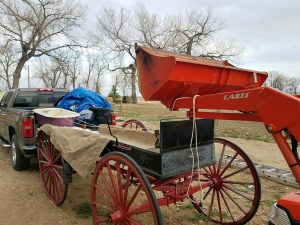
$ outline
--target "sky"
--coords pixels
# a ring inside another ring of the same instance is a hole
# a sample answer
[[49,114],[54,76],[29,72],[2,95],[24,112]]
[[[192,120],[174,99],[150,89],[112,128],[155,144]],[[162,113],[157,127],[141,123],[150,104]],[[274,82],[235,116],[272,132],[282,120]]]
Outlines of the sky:
[[[244,49],[239,59],[235,60],[234,64],[240,67],[264,71],[271,71],[276,70],[288,76],[293,76],[300,77],[300,0],[294,0],[229,0],[153,0],[149,1],[131,0],[80,0],[81,4],[87,7],[87,26],[92,28],[96,21],[97,15],[103,7],[109,7],[117,9],[121,7],[130,9],[137,4],[144,4],[149,11],[157,14],[168,15],[185,14],[187,11],[195,9],[201,11],[205,11],[210,8],[215,16],[226,22],[226,28],[220,32],[218,38],[227,41],[234,39],[236,44]],[[106,84],[107,88],[111,84]]]
[[210,7],[216,17],[225,20],[226,24],[226,28],[219,34],[220,38],[224,38],[224,40],[229,40],[234,39],[239,46],[243,47],[244,51],[239,60],[235,62],[239,66],[253,69],[266,71],[277,70],[289,76],[300,76],[300,0],[250,0],[226,0],[153,0],[149,1],[129,0],[81,0],[82,4],[88,5],[88,21],[96,20],[97,12],[99,12],[103,6],[115,8],[123,7],[127,8],[131,8],[140,3],[144,4],[150,12],[167,15],[182,14],[189,10],[195,9],[205,11]]

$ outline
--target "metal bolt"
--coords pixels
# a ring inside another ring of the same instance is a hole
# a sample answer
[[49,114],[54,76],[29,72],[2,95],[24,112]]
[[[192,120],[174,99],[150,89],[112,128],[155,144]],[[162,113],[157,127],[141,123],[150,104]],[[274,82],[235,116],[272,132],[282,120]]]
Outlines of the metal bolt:
[[268,125],[267,128],[267,129],[270,133],[271,131],[272,133],[273,127],[272,125]]

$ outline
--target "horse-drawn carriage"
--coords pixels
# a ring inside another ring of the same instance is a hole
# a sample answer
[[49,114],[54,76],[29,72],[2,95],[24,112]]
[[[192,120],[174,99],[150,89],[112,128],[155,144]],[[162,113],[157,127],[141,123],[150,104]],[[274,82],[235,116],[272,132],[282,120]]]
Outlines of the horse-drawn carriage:
[[[221,119],[263,122],[276,141],[299,184],[300,182],[300,169],[296,143],[300,140],[299,118],[300,100],[294,96],[285,94],[271,88],[261,87],[267,77],[266,73],[236,68],[227,62],[187,57],[137,46],[136,50],[140,89],[145,100],[159,100],[171,110],[187,109],[187,120],[161,120],[160,125],[160,132],[152,133],[138,130],[114,127],[103,125],[99,127],[99,131],[93,132],[76,128],[62,128],[46,125],[41,127],[38,142],[38,157],[40,172],[46,193],[56,205],[61,205],[65,199],[68,185],[72,180],[72,174],[76,171],[84,175],[90,173],[90,168],[94,166],[91,188],[92,215],[94,224],[163,224],[159,206],[168,206],[188,199],[199,213],[204,215],[207,219],[219,224],[245,224],[254,216],[260,203],[261,189],[259,178],[254,165],[242,149],[227,140],[214,137],[214,119]],[[136,128],[142,126],[138,121],[125,124]],[[237,159],[242,165],[238,167],[233,166]],[[219,110],[236,110],[240,112],[234,113]],[[89,169],[81,171],[83,163]],[[218,110],[216,111],[199,111],[199,109]],[[292,143],[291,148],[288,142],[289,138]],[[90,159],[84,156],[91,155]]]

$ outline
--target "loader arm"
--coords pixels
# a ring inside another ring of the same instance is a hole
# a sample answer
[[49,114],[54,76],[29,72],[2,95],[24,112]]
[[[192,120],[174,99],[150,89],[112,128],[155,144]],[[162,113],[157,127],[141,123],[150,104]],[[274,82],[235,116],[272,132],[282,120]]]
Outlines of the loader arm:
[[[273,137],[280,149],[299,185],[300,185],[300,164],[297,152],[297,145],[290,146],[285,137],[282,131],[286,131],[291,134],[291,139],[294,138],[298,143],[300,140],[300,99],[295,96],[290,95],[269,87],[261,87],[259,88],[229,92],[208,95],[180,98],[176,99],[170,104],[167,107],[174,110],[181,109],[188,109],[187,116],[190,118],[204,118],[229,120],[252,121],[262,122],[266,127],[267,131],[271,133]],[[202,109],[217,110],[216,112],[198,111]],[[233,111],[241,111],[239,112],[229,113],[228,110]],[[197,109],[195,115],[193,111],[193,108]],[[226,112],[220,112],[219,110],[226,110]]]
[[[192,118],[204,118],[229,120],[252,121],[262,122],[273,136],[287,162],[299,185],[300,185],[300,162],[297,152],[297,146],[300,139],[300,102],[299,95],[290,95],[269,87],[261,87],[267,78],[267,73],[258,71],[239,68],[225,61],[203,59],[205,58],[193,57],[144,47],[136,45],[136,56],[140,90],[145,100],[159,101],[171,110],[184,109],[188,109],[187,117]],[[285,132],[291,138],[291,146],[287,141],[287,137],[282,133]],[[207,110],[217,110],[212,112],[207,112]],[[236,111],[229,114],[228,111]]]

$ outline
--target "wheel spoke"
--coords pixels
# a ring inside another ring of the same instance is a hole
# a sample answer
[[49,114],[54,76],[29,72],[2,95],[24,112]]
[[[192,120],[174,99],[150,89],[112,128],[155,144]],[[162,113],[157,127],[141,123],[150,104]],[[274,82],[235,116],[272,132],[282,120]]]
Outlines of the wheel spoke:
[[215,175],[214,174],[212,170],[211,167],[208,167],[209,171],[210,176],[211,175]]
[[134,218],[128,217],[127,219],[130,223],[128,224],[138,225],[142,225],[142,223],[133,219]]
[[62,183],[64,183],[64,181],[62,177],[58,172],[54,166],[53,169],[54,173],[55,173]]
[[248,167],[247,165],[246,167],[244,167],[238,170],[226,175],[227,176],[222,177],[222,179],[225,179],[232,176],[237,174],[249,168]]
[[60,199],[60,195],[61,197],[59,190],[59,184],[60,182],[58,181],[58,177],[54,175],[53,177],[54,189],[54,195],[55,201],[59,201]]
[[48,173],[47,172],[47,177],[45,183],[46,187],[47,185],[50,177],[50,173],[49,169],[47,169]]
[[101,180],[103,183],[105,187],[111,198],[115,201],[116,201],[116,196],[114,194],[113,192],[112,194],[111,187],[108,183],[106,179],[102,173],[99,174]]
[[[42,149],[40,149],[40,153],[42,153],[42,154],[47,161],[49,161],[49,159]],[[45,150],[45,147],[44,148]]]
[[134,193],[126,207],[126,210],[128,210],[134,201],[140,191],[142,187],[142,186],[140,183],[135,192],[136,193]]
[[[38,158],[40,173],[44,186],[45,191],[49,199],[56,205],[61,205],[66,197],[67,188],[67,184],[64,184],[63,175],[63,171],[62,160],[60,154],[52,144],[49,137],[43,133],[39,137],[38,154]],[[54,164],[53,159],[54,159],[56,164]]]
[[123,203],[123,207],[126,207],[126,205],[128,194],[129,185],[130,179],[131,170],[132,169],[128,168],[126,176],[126,181],[124,191],[124,196],[123,200],[124,199]]
[[211,199],[210,207],[209,208],[208,217],[210,217],[213,205],[214,201],[215,193],[215,189],[213,189],[213,193]]
[[53,160],[53,164],[54,163],[59,159],[61,158],[61,154],[57,154],[56,158]]
[[[142,170],[130,157],[123,153],[115,152],[110,152],[99,161],[94,171],[92,185],[93,183],[92,194],[92,212],[94,224],[106,224],[108,218],[109,219],[108,223],[119,225],[133,225],[152,224],[157,225],[161,224],[160,213],[154,194],[151,189],[151,186]],[[109,186],[103,180],[107,179]],[[149,224],[150,220],[154,222],[150,223]],[[112,193],[114,197],[110,196]]]
[[221,173],[220,174],[221,177],[231,165],[234,160],[238,155],[238,153],[236,153],[225,167]]
[[112,207],[115,207],[114,201],[112,200],[111,196],[108,196],[106,192],[105,192],[101,189],[100,185],[96,184],[94,186],[96,190],[97,191],[109,202]]
[[108,222],[108,218],[104,217],[106,218],[97,217],[95,220],[96,225],[97,224],[105,222]]
[[205,200],[207,196],[208,196],[212,189],[212,188],[211,186],[203,198],[203,200]]
[[116,163],[116,168],[118,180],[118,189],[119,193],[120,205],[124,204],[123,203],[123,199],[122,184],[120,167],[120,163],[118,160]]
[[60,190],[63,196],[64,192],[64,183],[62,182],[58,182],[58,185]]
[[218,204],[219,216],[222,224],[223,221],[222,212],[222,210],[220,202],[220,197],[218,189],[216,192],[217,194],[217,202]]
[[[258,208],[260,200],[260,184],[258,175],[253,164],[244,151],[234,144],[226,140],[217,137],[214,141],[216,154],[216,163],[202,169],[201,177],[200,181],[207,183],[213,181],[213,184],[208,187],[206,193],[204,193],[203,198],[207,203],[207,207],[205,207],[198,201],[192,203],[198,212],[206,215],[208,219],[217,224],[233,224],[231,225],[246,224],[254,216]],[[236,167],[235,164],[238,161],[242,167]]]
[[112,173],[111,167],[108,161],[106,164],[107,171],[108,171],[112,186],[113,186],[113,190],[115,194],[117,200],[119,200],[118,191],[117,193],[116,183]]
[[49,191],[50,197],[52,194],[52,177],[51,170],[49,170]]
[[254,200],[245,195],[241,193],[237,190],[233,188],[226,185],[223,185],[223,187],[231,191],[240,196],[245,198],[246,199],[250,201],[252,201]]
[[215,164],[212,166],[214,174],[217,174],[217,170],[215,166]]
[[64,166],[60,165],[53,164],[53,167],[60,169],[63,169],[63,167]]
[[211,180],[208,179],[200,179],[201,182],[207,182]]
[[229,193],[227,193],[227,191],[222,188],[221,190],[225,193],[236,206],[246,215],[246,213],[240,205],[233,199]]
[[105,209],[107,211],[111,213],[113,212],[113,209],[103,204],[100,204],[94,201],[93,204],[100,208]]
[[42,164],[41,166],[41,175],[44,175],[48,170],[48,168],[46,167],[43,168]]
[[227,144],[223,144],[223,146],[220,158],[219,159],[218,167],[217,174],[219,174],[222,162],[223,162],[223,158],[226,145]]
[[227,180],[223,181],[223,183],[233,184],[248,185],[254,185],[254,183],[252,182],[248,182],[234,181],[225,181]]
[[228,205],[228,204],[224,196],[224,195],[220,189],[220,193],[224,202],[227,209],[233,221],[235,221],[234,217],[233,216],[229,206]]
[[128,215],[139,214],[147,212],[149,212],[150,208],[148,204],[142,204],[138,206],[130,209],[126,214]]
[[209,178],[211,174],[210,171],[207,170],[207,168],[203,168],[206,173],[207,174],[203,173],[201,174],[205,176],[208,178]]

